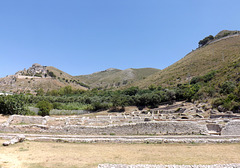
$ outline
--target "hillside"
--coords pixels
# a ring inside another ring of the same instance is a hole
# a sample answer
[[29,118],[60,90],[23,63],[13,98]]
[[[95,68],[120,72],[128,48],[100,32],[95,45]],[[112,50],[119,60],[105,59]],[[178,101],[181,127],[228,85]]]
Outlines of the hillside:
[[233,31],[223,30],[214,37],[211,35],[199,41],[202,42],[199,48],[191,52],[181,59],[172,65],[162,70],[151,68],[147,68],[135,69],[131,68],[124,70],[110,68],[106,70],[87,75],[73,76],[51,66],[42,66],[38,64],[34,64],[27,70],[18,71],[15,75],[11,75],[4,78],[0,78],[0,91],[15,92],[33,93],[38,89],[42,88],[46,91],[60,88],[69,85],[76,89],[103,88],[103,89],[116,88],[124,88],[132,86],[138,86],[141,88],[146,88],[151,85],[174,86],[178,84],[190,83],[192,78],[205,75],[211,71],[215,71],[214,77],[211,81],[214,86],[220,85],[225,81],[239,82],[240,80],[239,76],[240,68],[240,35],[238,31]]
[[[195,50],[186,55],[186,56],[172,65],[166,68],[161,71],[149,76],[145,79],[131,84],[134,86],[138,86],[142,88],[148,87],[152,84],[156,85],[169,86],[176,86],[176,84],[189,82],[193,77],[198,76],[204,75],[213,70],[217,71],[213,81],[215,85],[217,85],[227,80],[239,81],[240,63],[240,35],[236,34],[235,35],[222,38],[212,42],[209,44]],[[216,36],[218,37],[225,32],[221,32]]]
[[146,68],[136,69],[131,68],[124,70],[122,70],[111,68],[104,71],[94,73],[89,75],[85,75],[77,76],[75,78],[81,81],[82,81],[88,85],[92,88],[98,87],[105,88],[118,88],[122,86],[127,86],[132,83],[138,81],[145,79],[148,76],[160,71],[159,69],[150,68]]
[[116,88],[122,86],[126,86],[134,81],[138,81],[145,78],[150,75],[160,70],[151,68],[134,69],[130,69],[122,70],[111,68],[104,71],[94,73],[89,75],[73,76],[54,67],[50,66],[43,66],[39,64],[33,64],[29,69],[25,69],[17,72],[13,75],[8,76],[0,79],[0,91],[12,92],[17,93],[35,93],[38,89],[42,88],[45,92],[49,90],[55,90],[69,85],[73,87],[71,88],[86,90],[90,88],[100,87],[103,88]]
[[2,78],[0,78],[0,90],[3,91],[18,93],[35,93],[36,91],[37,90],[41,88],[45,91],[57,89],[64,87],[69,85],[76,89],[80,89],[85,90],[87,89],[83,84],[77,81],[70,75],[56,68],[52,67],[42,66],[39,64],[33,64],[29,69],[25,69],[21,71],[19,71],[13,75],[10,75],[6,77]]

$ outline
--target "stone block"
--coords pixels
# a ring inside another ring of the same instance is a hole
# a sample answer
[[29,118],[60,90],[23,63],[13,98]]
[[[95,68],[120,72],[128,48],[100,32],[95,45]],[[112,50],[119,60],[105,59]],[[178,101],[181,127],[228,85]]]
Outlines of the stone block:
[[222,129],[221,134],[222,135],[240,135],[240,120],[234,120],[232,121],[231,121]]

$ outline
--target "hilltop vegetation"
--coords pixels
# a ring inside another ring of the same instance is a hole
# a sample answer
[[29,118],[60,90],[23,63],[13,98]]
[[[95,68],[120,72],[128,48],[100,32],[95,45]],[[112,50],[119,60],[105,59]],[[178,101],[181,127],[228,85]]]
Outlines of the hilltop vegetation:
[[215,41],[216,40],[221,39],[225,37],[227,37],[233,35],[238,35],[239,33],[239,31],[234,31],[224,30],[220,32],[214,37],[211,35],[210,35],[199,41],[199,47],[202,47],[210,43]]

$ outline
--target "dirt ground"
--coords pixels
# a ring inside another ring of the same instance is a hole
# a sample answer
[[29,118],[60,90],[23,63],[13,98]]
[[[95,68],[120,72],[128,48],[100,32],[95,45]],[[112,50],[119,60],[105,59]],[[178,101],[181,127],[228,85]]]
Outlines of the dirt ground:
[[[108,144],[110,143],[104,144],[71,143],[37,142],[23,141],[23,143],[19,143],[8,147],[0,146],[0,167],[7,168],[81,168],[96,168],[98,164],[108,163],[125,164],[215,164],[240,163],[240,144]],[[0,140],[1,144],[5,140]]]

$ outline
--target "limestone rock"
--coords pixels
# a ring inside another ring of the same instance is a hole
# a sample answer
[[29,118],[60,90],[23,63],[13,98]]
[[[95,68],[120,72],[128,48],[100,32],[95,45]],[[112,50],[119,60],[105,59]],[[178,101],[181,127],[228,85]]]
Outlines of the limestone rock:
[[236,121],[232,121],[228,122],[228,124],[222,129],[221,134],[222,135],[240,135],[240,121],[238,120]]
[[16,136],[9,141],[4,142],[3,145],[4,146],[8,146],[19,142],[23,142],[25,140],[25,136],[23,135],[18,135]]
[[218,105],[218,110],[221,112],[226,112],[227,111],[224,107],[220,105],[219,107]]
[[210,114],[217,114],[218,112],[219,111],[215,109],[211,109]]

